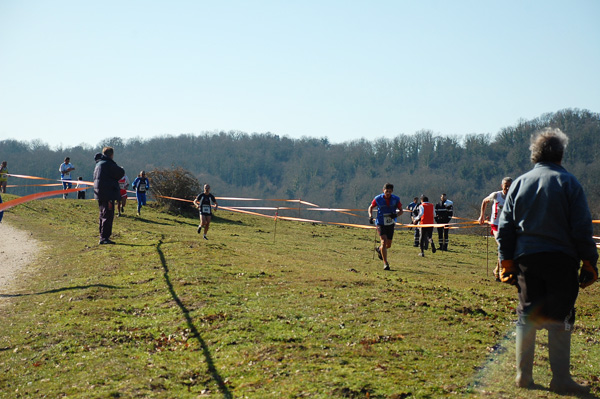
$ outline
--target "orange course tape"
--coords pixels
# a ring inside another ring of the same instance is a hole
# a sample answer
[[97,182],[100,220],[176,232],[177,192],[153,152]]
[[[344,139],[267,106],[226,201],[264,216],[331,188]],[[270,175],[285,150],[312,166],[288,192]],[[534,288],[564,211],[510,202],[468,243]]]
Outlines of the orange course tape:
[[278,216],[279,219],[293,221],[297,221],[315,223],[324,223],[324,222],[316,220],[307,219],[290,217]]
[[7,176],[12,177],[27,179],[38,180],[47,180],[51,181],[68,182],[74,184],[78,183],[79,184],[84,184],[92,186],[95,184],[92,182],[80,180],[64,180],[45,178],[34,176],[27,175],[13,174],[7,174]]
[[41,184],[23,185],[7,185],[8,188],[23,187],[43,187],[58,186],[62,186],[62,183],[50,183],[46,184]]
[[324,208],[318,207],[320,208],[307,208],[307,210],[314,211],[322,211],[341,212],[351,212],[364,211],[364,209],[356,209],[336,208]]
[[[450,225],[448,224],[422,224],[416,225],[410,224],[408,225],[401,225],[404,227],[415,227],[419,228],[424,227],[445,227]],[[449,228],[451,227],[446,227]]]
[[240,209],[247,210],[297,210],[297,208],[283,207],[231,207],[231,209],[235,209],[242,210]]
[[218,200],[226,200],[245,201],[263,201],[263,199],[249,198],[231,197],[214,197]]
[[13,207],[33,200],[74,192],[81,191],[87,189],[88,188],[75,188],[64,190],[57,190],[33,194],[15,199],[4,203],[0,204],[0,211],[4,211]]
[[258,213],[241,210],[234,208],[227,207],[222,206],[220,209],[247,214],[258,216],[266,217],[274,219],[276,218],[275,216],[271,216]]
[[[301,208],[279,207],[221,207],[221,209],[275,219],[279,218],[285,220],[329,224],[369,229],[375,228],[374,226],[354,224],[327,222],[309,219],[279,216],[270,216],[259,213],[246,211],[251,209],[256,210],[293,210]],[[336,212],[357,217],[361,216],[349,212],[363,211],[363,209],[337,208],[323,208],[313,203],[301,200],[279,199],[266,199],[235,197],[215,197],[221,200],[248,201],[277,201],[297,203],[313,207],[304,209],[305,210],[317,211]],[[4,210],[29,201],[61,194],[85,190],[91,187],[81,187],[72,189],[51,191],[42,193],[33,194],[0,204],[0,211]],[[466,220],[465,222],[438,224],[415,225],[411,224],[397,224],[395,228],[430,227],[444,227],[448,229],[470,228],[473,225],[480,225],[479,221],[454,216],[453,219]],[[7,175],[12,177],[39,180],[54,180],[52,179],[26,175],[11,174]],[[64,180],[69,182],[93,186],[93,182],[78,180]],[[166,196],[157,196],[157,197],[187,202],[194,202],[191,200]],[[51,184],[26,185],[29,186],[58,186],[62,183],[55,183]],[[593,220],[592,223],[600,223],[600,220]],[[11,185],[8,187],[19,187],[16,185]],[[483,224],[491,224],[488,220]],[[132,197],[127,198],[131,200],[136,199]],[[132,193],[135,191],[127,190],[128,192]],[[458,226],[463,224],[468,226]]]
[[7,174],[7,176],[12,177],[22,178],[27,179],[42,180],[46,180],[55,181],[55,179],[44,178],[40,177],[26,175],[12,174]]
[[157,195],[156,197],[169,199],[181,201],[188,202],[193,202],[192,200],[184,199],[173,197]]
[[365,225],[353,224],[341,223],[331,222],[328,224],[336,225],[352,227],[366,229],[375,229],[376,227],[377,226],[371,225]]

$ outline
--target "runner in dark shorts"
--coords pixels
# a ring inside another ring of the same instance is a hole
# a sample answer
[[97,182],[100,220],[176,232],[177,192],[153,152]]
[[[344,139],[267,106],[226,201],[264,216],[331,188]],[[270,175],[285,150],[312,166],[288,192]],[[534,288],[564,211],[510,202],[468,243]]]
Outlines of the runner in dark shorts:
[[204,231],[203,238],[208,241],[207,234],[210,224],[212,217],[212,204],[216,205],[215,206],[215,212],[218,208],[218,205],[214,195],[210,193],[210,187],[208,184],[204,184],[204,193],[199,194],[193,203],[199,209],[200,215],[200,219],[201,223],[198,227],[197,231],[199,234],[204,226]]
[[381,236],[385,235],[390,241],[393,240],[394,233],[395,229],[395,225],[391,225],[387,226],[383,225],[384,226],[377,226],[378,235]]
[[[371,224],[375,223],[380,237],[381,244],[376,249],[378,256],[384,263],[384,270],[391,270],[387,258],[387,250],[391,247],[394,231],[397,216],[403,214],[402,205],[398,196],[392,194],[394,186],[390,183],[386,183],[383,188],[383,193],[375,197],[368,209],[369,220]],[[372,216],[372,210],[377,207],[377,216],[375,221]]]

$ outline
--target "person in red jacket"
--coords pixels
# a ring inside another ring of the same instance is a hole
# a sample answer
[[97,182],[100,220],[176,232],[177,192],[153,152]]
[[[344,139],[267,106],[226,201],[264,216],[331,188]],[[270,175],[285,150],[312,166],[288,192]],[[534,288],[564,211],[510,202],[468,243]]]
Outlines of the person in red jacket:
[[432,254],[436,252],[436,249],[432,237],[433,228],[434,220],[434,205],[430,203],[427,196],[421,195],[421,204],[419,207],[419,213],[415,220],[417,222],[425,227],[421,227],[420,240],[420,250],[419,256],[424,257],[424,250],[428,241],[431,245]]

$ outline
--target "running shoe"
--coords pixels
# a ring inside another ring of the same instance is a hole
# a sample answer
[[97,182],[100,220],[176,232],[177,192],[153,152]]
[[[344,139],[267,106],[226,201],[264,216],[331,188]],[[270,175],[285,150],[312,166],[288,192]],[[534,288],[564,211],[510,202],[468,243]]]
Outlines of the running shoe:
[[377,252],[378,256],[379,259],[382,260],[383,260],[383,259],[380,248],[378,247],[376,247],[375,250]]

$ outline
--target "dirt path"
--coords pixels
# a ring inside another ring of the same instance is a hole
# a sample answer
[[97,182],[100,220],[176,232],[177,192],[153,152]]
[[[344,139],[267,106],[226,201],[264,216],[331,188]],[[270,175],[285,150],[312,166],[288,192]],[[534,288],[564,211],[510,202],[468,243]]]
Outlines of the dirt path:
[[[3,221],[0,225],[0,294],[8,293],[20,271],[31,262],[34,260],[40,249],[40,243],[31,237],[31,233],[14,228]],[[0,304],[4,298],[0,297]]]

